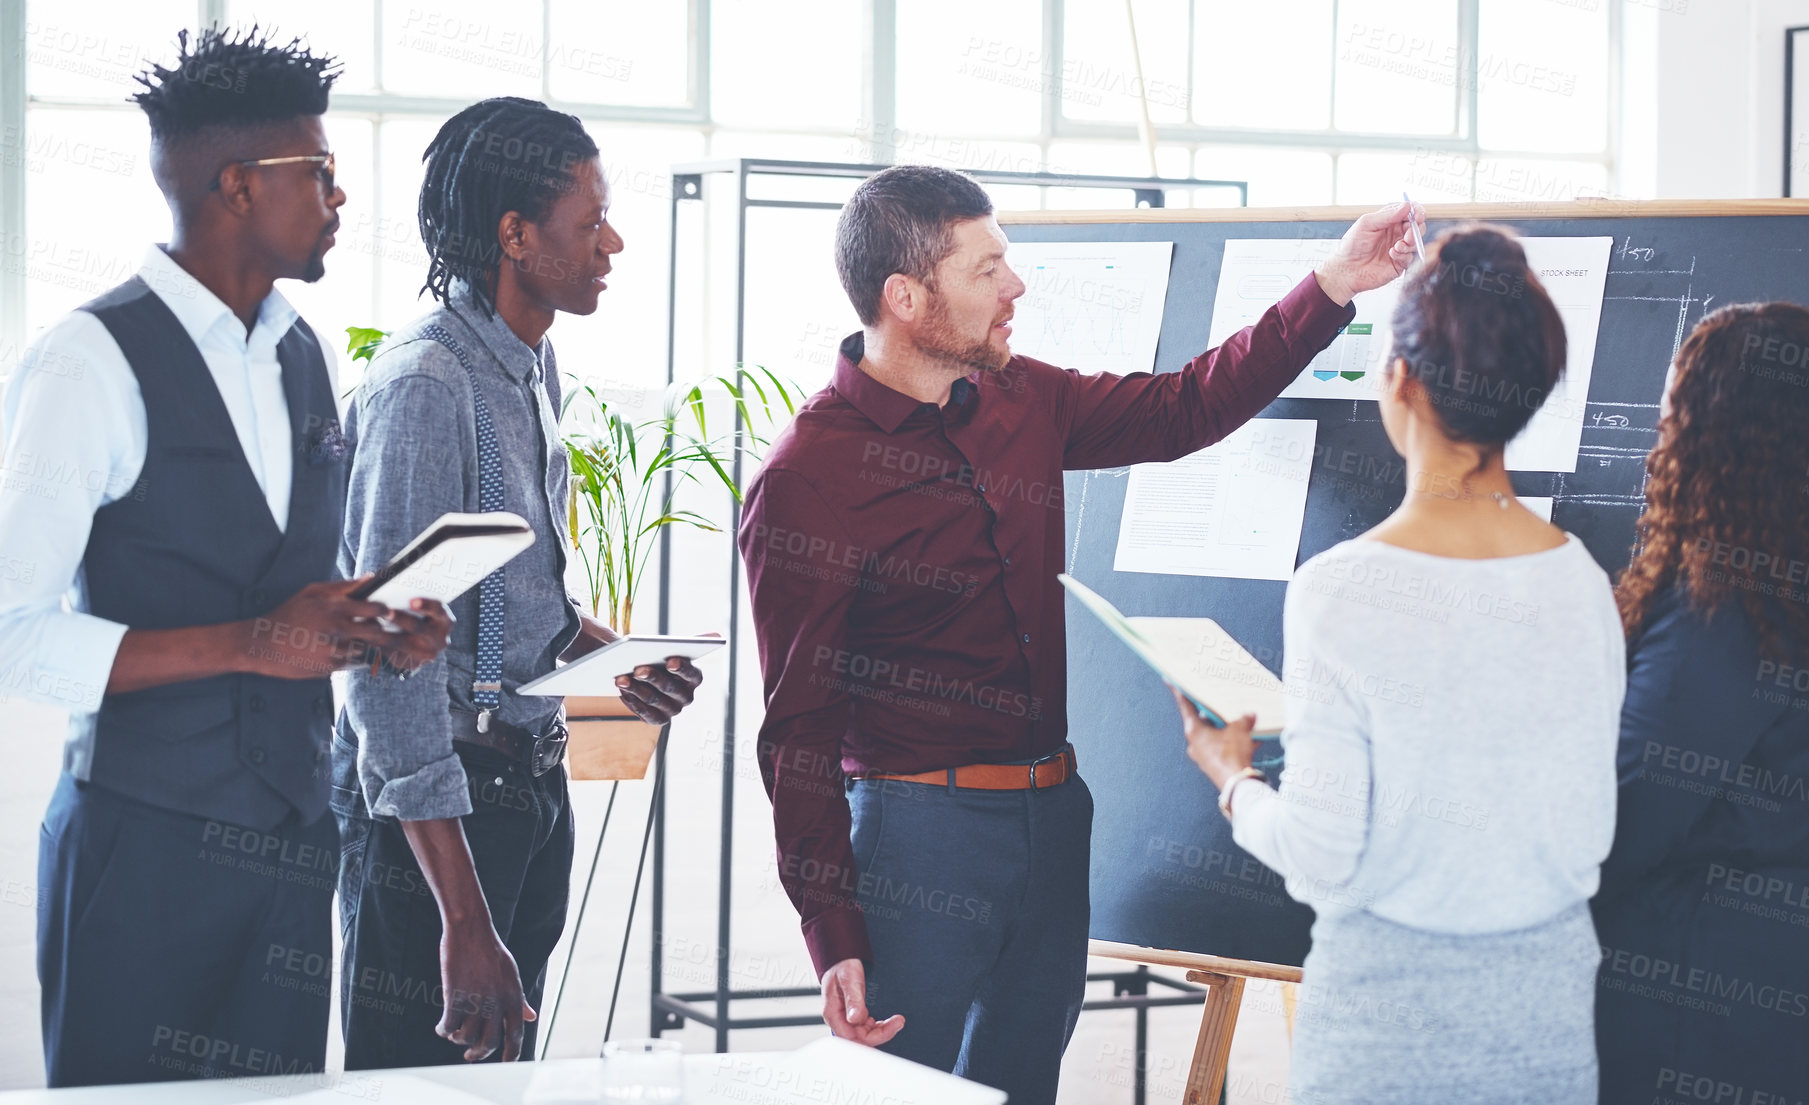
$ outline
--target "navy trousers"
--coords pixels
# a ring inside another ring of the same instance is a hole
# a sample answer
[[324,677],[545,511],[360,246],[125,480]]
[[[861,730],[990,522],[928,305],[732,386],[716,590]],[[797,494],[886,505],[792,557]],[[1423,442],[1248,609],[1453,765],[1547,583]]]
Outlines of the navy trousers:
[[1084,997],[1089,919],[1088,881],[1093,797],[1078,776],[1061,785],[1038,790],[989,791],[882,780],[855,780],[848,783],[854,853],[860,873],[857,889],[874,955],[868,978],[868,1009],[877,1020],[903,1013],[906,1026],[883,1050],[1008,1092],[1012,1105],[1050,1105],[1055,1099],[1062,1055],[1074,1029]]
[[63,775],[40,828],[38,958],[46,1074],[50,1087],[324,1071],[331,976],[331,907],[339,855],[334,818],[327,812],[304,826],[296,815],[268,832],[153,807]]
[[[342,814],[341,917],[343,944],[341,1007],[348,1070],[464,1063],[464,1048],[434,1033],[444,1009],[440,963],[441,923],[437,904],[400,825],[393,820]],[[528,1004],[539,1011],[548,961],[565,925],[575,841],[564,768],[557,768],[536,779],[523,765],[492,749],[457,741],[456,748],[467,776],[473,811],[461,820],[495,930],[515,960]],[[533,1059],[537,1025],[526,1023],[522,1059]],[[336,763],[344,763],[350,748],[336,749]]]

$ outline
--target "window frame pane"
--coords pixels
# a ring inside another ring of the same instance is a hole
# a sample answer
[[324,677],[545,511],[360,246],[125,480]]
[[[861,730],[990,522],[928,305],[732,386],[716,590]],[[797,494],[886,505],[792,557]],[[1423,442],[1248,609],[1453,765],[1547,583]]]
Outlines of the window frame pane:
[[[1467,66],[1459,81],[1457,134],[1449,136],[1421,136],[1337,130],[1331,102],[1325,128],[1284,130],[1195,124],[1195,29],[1207,0],[1189,0],[1185,90],[1172,90],[1188,106],[1187,123],[1155,122],[1156,139],[1165,154],[1200,162],[1217,147],[1273,150],[1276,154],[1330,158],[1334,167],[1326,201],[1337,188],[1337,160],[1347,154],[1410,155],[1414,174],[1433,173],[1457,186],[1467,179],[1473,199],[1500,190],[1489,171],[1501,165],[1534,170],[1572,166],[1564,175],[1605,179],[1611,195],[1622,185],[1616,151],[1620,127],[1618,90],[1610,86],[1603,149],[1482,149],[1477,132],[1477,43],[1483,0],[1458,0],[1460,52]],[[1067,7],[1086,0],[1040,0],[1041,22],[1027,22],[1020,37],[1024,44],[1040,44],[1039,77],[1048,77],[1034,134],[1019,123],[1012,134],[988,134],[980,121],[972,134],[942,135],[946,148],[920,149],[929,128],[903,128],[898,112],[900,28],[869,21],[860,30],[872,67],[890,86],[845,90],[869,129],[781,121],[770,130],[837,151],[833,160],[864,161],[928,160],[960,168],[1032,170],[1061,167],[1051,153],[1086,145],[1123,147],[1127,166],[1142,159],[1136,125],[1074,119],[1064,111],[1062,29]],[[552,100],[548,52],[540,51],[540,98],[597,126],[644,123],[695,129],[708,148],[715,132],[739,129],[718,123],[714,95],[737,90],[712,90],[711,9],[735,0],[660,0],[685,7],[688,29],[685,104],[619,104]],[[383,125],[392,119],[442,120],[469,104],[466,96],[411,96],[384,90],[383,35],[370,16],[370,87],[336,89],[329,116],[367,120],[380,147]],[[38,109],[135,112],[122,86],[120,98],[39,94],[24,86],[0,98],[5,123],[26,136],[31,114]],[[15,196],[0,195],[0,231],[23,235],[30,227],[23,188]],[[1604,71],[1612,77],[1625,28],[1617,3],[1610,2]],[[372,317],[383,297],[376,292],[388,252],[404,249],[377,226],[370,249],[379,255],[373,280]],[[515,25],[526,30],[555,22],[549,0],[534,0]],[[24,13],[54,22],[68,22],[48,0],[34,0],[21,9],[15,34],[25,33]],[[16,308],[0,308],[5,338],[22,339],[23,295],[9,297]],[[207,10],[249,10],[259,0],[206,0]],[[410,224],[414,212],[381,210],[382,226]],[[1335,3],[1328,18],[1335,50],[1339,15]],[[25,173],[8,174],[5,184],[24,183]],[[29,81],[29,64],[12,83]],[[284,26],[283,34],[311,29]],[[1304,190],[1317,195],[1321,181]]]
[[[1157,142],[1203,148],[1214,146],[1266,146],[1284,150],[1318,152],[1337,158],[1347,153],[1407,154],[1417,158],[1441,157],[1473,167],[1480,159],[1503,159],[1584,163],[1601,166],[1611,193],[1619,186],[1619,168],[1615,154],[1620,106],[1611,82],[1623,27],[1617,2],[1603,5],[1609,13],[1607,51],[1601,69],[1611,79],[1602,147],[1582,150],[1570,145],[1549,149],[1482,148],[1478,137],[1479,29],[1482,0],[1457,0],[1457,46],[1442,50],[1455,54],[1456,119],[1454,132],[1442,135],[1343,130],[1335,126],[1336,82],[1326,109],[1327,125],[1319,129],[1155,123]],[[1058,81],[1048,97],[1053,108],[1045,141],[1081,140],[1135,142],[1139,140],[1135,125],[1078,119],[1062,109],[1067,100],[1058,82],[1068,67],[1062,53],[1062,23],[1067,5],[1085,0],[1047,0],[1056,26],[1045,38],[1053,51],[1047,67]],[[1200,96],[1193,82],[1197,76],[1190,65],[1187,98],[1197,106]],[[1341,16],[1334,3],[1330,16],[1334,41]],[[1217,0],[1193,0],[1195,21],[1202,5]]]

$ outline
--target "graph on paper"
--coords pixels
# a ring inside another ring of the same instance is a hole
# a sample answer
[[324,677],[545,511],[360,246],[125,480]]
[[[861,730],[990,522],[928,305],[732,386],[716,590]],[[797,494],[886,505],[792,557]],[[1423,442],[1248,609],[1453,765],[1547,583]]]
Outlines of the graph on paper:
[[[1567,367],[1558,385],[1545,395],[1527,427],[1509,445],[1505,457],[1510,470],[1575,472],[1612,241],[1609,237],[1525,237],[1519,242],[1563,320],[1568,340]],[[1213,348],[1252,323],[1325,260],[1338,245],[1336,238],[1306,239],[1233,239],[1226,243],[1208,342]],[[1390,352],[1390,321],[1399,297],[1400,280],[1356,296],[1356,316],[1281,393],[1282,397],[1375,401],[1383,360]],[[1455,272],[1452,278],[1461,283],[1472,274]]]
[[[1334,238],[1306,239],[1235,239],[1227,241],[1208,341],[1209,347],[1217,347],[1239,330],[1254,323],[1330,255],[1339,243]],[[1356,317],[1281,395],[1288,398],[1375,399],[1378,375],[1387,345],[1388,324],[1398,293],[1397,283],[1358,296]]]
[[1114,243],[1012,243],[1007,256],[1008,264],[1026,284],[1026,292],[1016,301],[1011,346],[1014,353],[1089,373],[1109,372],[1119,374],[1153,371],[1165,304],[1173,244],[1168,242],[1122,242]]

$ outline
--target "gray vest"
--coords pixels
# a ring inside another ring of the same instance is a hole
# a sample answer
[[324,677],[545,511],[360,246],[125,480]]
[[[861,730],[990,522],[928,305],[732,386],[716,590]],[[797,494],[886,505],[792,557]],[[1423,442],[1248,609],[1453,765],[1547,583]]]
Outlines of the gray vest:
[[[279,530],[239,442],[233,423],[200,351],[161,299],[136,277],[81,307],[106,325],[138,379],[149,431],[144,468],[134,491],[97,510],[82,564],[92,613],[136,629],[162,629],[253,619],[267,614],[309,583],[333,579],[345,499],[346,451],[324,359],[312,330],[299,319],[277,346],[295,449],[289,519]],[[155,806],[255,828],[272,828],[293,810],[309,823],[327,808],[331,686],[324,669],[318,677],[292,680],[250,675],[223,675],[103,697],[98,715],[89,782]]]

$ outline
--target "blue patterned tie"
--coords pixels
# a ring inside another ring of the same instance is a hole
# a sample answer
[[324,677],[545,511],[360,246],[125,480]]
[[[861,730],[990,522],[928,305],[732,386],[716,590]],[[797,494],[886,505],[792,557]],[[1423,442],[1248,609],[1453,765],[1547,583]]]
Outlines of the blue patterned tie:
[[[480,732],[487,732],[492,714],[496,711],[500,698],[504,624],[504,568],[499,567],[480,582],[479,589],[479,610],[473,698],[479,710],[477,727]],[[470,378],[475,413],[478,459],[479,507],[484,513],[503,510],[502,467],[500,452],[476,372],[461,347],[445,329],[435,325],[424,328],[422,336],[443,344],[456,356]]]

